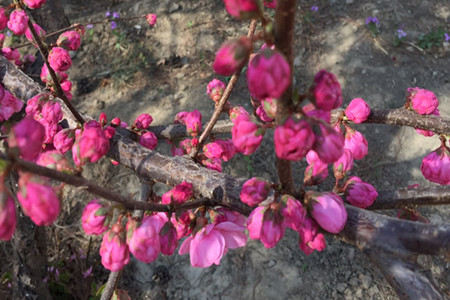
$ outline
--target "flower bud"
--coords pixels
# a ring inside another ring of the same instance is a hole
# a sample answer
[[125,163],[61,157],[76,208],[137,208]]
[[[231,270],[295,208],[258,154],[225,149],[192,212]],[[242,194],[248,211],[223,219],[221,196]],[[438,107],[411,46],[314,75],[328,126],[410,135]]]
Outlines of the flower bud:
[[344,147],[344,139],[343,135],[339,132],[335,130],[328,124],[320,120],[321,121],[314,122],[313,129],[315,136],[315,140],[314,144],[312,148],[318,155],[321,161],[327,164],[333,163],[341,157],[343,153]]
[[432,182],[438,183],[442,185],[450,185],[450,149],[443,144],[438,148],[434,151],[425,156],[422,162],[421,167],[421,171],[424,177],[428,180]]
[[147,22],[152,28],[157,22],[157,18],[156,14],[149,13],[151,14],[147,14],[146,17]]
[[297,161],[302,159],[311,148],[313,146],[315,138],[312,130],[309,124],[304,120],[295,121],[291,118],[288,118],[282,126],[279,126],[275,129],[274,134],[275,151],[277,156],[282,159]]
[[96,162],[102,157],[109,151],[110,145],[109,141],[106,137],[102,129],[96,127],[92,127],[84,130],[81,135],[74,144],[72,148],[74,162],[78,165],[83,165],[87,162]]
[[62,172],[69,172],[73,171],[68,160],[64,155],[57,150],[47,150],[49,151],[41,152],[36,162],[36,164]]
[[208,83],[207,88],[207,93],[210,98],[215,102],[218,103],[222,96],[224,92],[226,87],[224,83],[221,81],[217,79],[214,79]]
[[320,119],[326,122],[326,123],[330,123],[331,117],[331,111],[318,109],[311,103],[306,105],[302,108],[308,117],[312,117],[317,119],[319,120]]
[[252,47],[250,39],[246,37],[241,37],[241,38],[225,42],[221,47],[216,54],[215,60],[213,64],[213,68],[216,73],[226,76],[231,76],[243,67],[248,60]]
[[249,233],[249,237],[252,239],[260,239],[261,237],[261,231],[265,210],[266,212],[267,208],[263,206],[258,206],[252,211],[247,219],[246,224]]
[[72,129],[64,129],[62,130],[61,130],[57,133],[56,134],[53,139],[53,144],[56,149],[62,153],[65,153],[72,148],[75,138],[75,131]]
[[0,30],[2,30],[6,28],[8,20],[8,16],[6,16],[5,12],[5,8],[1,7],[0,8]]
[[236,124],[238,119],[242,116],[242,118],[246,118],[244,119],[248,121],[250,120],[250,116],[249,114],[243,107],[239,106],[234,106],[229,112],[229,116],[231,121],[235,124]]
[[316,192],[308,192],[306,196],[308,199],[308,203],[311,209],[310,213],[317,223],[325,230],[331,233],[335,234],[340,232],[345,226],[347,219],[347,214],[343,200],[339,196],[332,192],[326,192],[322,193]]
[[411,102],[413,110],[420,114],[425,115],[431,114],[438,108],[439,102],[437,98],[434,93],[428,90],[417,88],[408,88],[407,91],[409,94],[407,97],[410,102]]
[[177,231],[173,224],[169,221],[164,224],[159,233],[160,244],[160,248],[161,252],[165,255],[172,255],[175,251],[178,246]]
[[259,146],[263,138],[264,133],[264,129],[260,129],[256,124],[251,121],[246,119],[245,115],[239,117],[235,123],[232,129],[232,138],[233,144],[237,152],[243,153],[245,155],[249,155],[255,152]]
[[41,151],[45,136],[45,129],[40,123],[29,117],[26,117],[12,128],[10,136],[8,139],[9,147],[11,148],[18,147],[20,152],[21,157],[25,160],[35,160],[40,152]]
[[23,103],[15,97],[8,91],[3,89],[3,88],[0,83],[0,122],[8,120],[15,113],[20,112],[23,106]]
[[[426,130],[421,129],[419,128],[415,128],[416,132],[423,135],[427,137],[433,136],[434,134],[434,132]],[[440,113],[438,108],[435,108],[437,109],[430,114],[431,115],[440,116]]]
[[1,53],[6,59],[10,61],[14,61],[20,58],[20,52],[16,49],[15,49],[8,47],[4,47],[6,48],[2,48]]
[[201,131],[202,127],[202,114],[197,110],[193,110],[195,111],[189,112],[183,111],[178,113],[175,118],[175,123],[179,123],[185,125],[188,133],[195,137]]
[[[33,26],[36,32],[40,38],[43,38],[46,34],[46,33],[38,24],[34,23]],[[27,26],[26,32],[25,30],[25,35],[29,42],[34,43],[34,39],[32,34],[29,28]]]
[[370,114],[370,108],[368,104],[361,98],[354,98],[350,103],[346,109],[345,112],[346,117],[351,121],[355,123],[361,123],[367,120],[367,119]]
[[51,68],[57,72],[60,72],[65,71],[69,69],[72,63],[72,61],[68,51],[60,47],[53,47],[48,56],[48,60],[51,67]]
[[70,51],[76,51],[80,47],[81,41],[81,37],[80,33],[74,30],[70,31],[67,31],[61,34],[58,38],[57,42],[56,42],[58,46]]
[[236,151],[235,150],[234,146],[231,140],[221,140],[219,139],[207,144],[203,147],[204,154],[205,152],[206,157],[220,159],[226,161],[230,160],[234,155]]
[[258,14],[259,9],[257,0],[223,0],[225,4],[226,9],[229,14],[237,18],[248,19],[246,18],[256,17]]
[[320,70],[315,76],[313,85],[310,91],[314,95],[315,101],[315,106],[319,109],[330,111],[342,105],[343,100],[342,93],[340,85],[335,76],[335,75],[325,70]]
[[138,129],[146,129],[149,127],[153,120],[152,116],[146,113],[142,113],[144,114],[140,114],[136,119],[133,124],[133,128],[134,127]]
[[346,200],[352,205],[363,209],[368,207],[372,205],[376,198],[377,198],[378,194],[376,190],[372,185],[361,180],[355,176],[349,179],[345,185],[345,194]]
[[145,131],[142,135],[139,136],[139,143],[143,146],[151,150],[155,149],[158,141],[156,136],[153,132],[149,131]]
[[8,22],[7,23],[8,28],[16,35],[21,36],[19,35],[23,35],[28,27],[28,17],[24,10],[20,10],[16,9],[11,14]]
[[129,261],[129,249],[127,244],[125,241],[125,236],[124,231],[122,226],[118,224],[114,224],[112,228],[105,233],[103,237],[100,249],[101,261],[103,266],[107,269],[113,272],[117,272],[121,270]]
[[350,150],[348,149],[344,149],[343,155],[335,162],[334,163],[333,167],[335,179],[343,179],[348,172],[350,172],[353,167],[353,157]]
[[278,208],[273,209],[270,207],[265,211],[261,229],[261,236],[260,240],[266,248],[273,248],[281,239],[284,235],[285,231],[285,226],[284,219],[281,212]]
[[287,89],[291,82],[291,71],[288,63],[282,54],[269,48],[266,48],[260,53],[254,56],[249,63],[247,74],[247,82],[250,93],[260,100],[266,98],[280,98],[286,89]]
[[299,242],[298,244],[301,250],[307,255],[308,255],[314,252],[314,250],[320,251],[324,250],[326,246],[326,242],[322,233],[318,233],[318,226],[316,222],[308,216],[305,220],[301,229],[299,232]]
[[99,235],[108,230],[109,226],[112,216],[112,212],[109,208],[102,205],[99,199],[94,199],[86,205],[82,213],[82,217],[81,218],[82,222],[82,226],[86,234],[91,235]]
[[310,186],[317,185],[321,183],[327,178],[328,174],[328,165],[322,161],[320,159],[316,152],[311,150],[307,153],[306,158],[309,165],[305,170],[304,181],[304,185]]
[[361,159],[365,157],[367,155],[368,151],[368,145],[367,141],[363,135],[360,132],[347,127],[345,138],[344,149],[349,149],[352,154],[354,159]]
[[276,6],[276,0],[264,0],[264,6],[270,8],[274,9]]
[[277,99],[275,98],[266,98],[261,100],[261,106],[262,108],[265,112],[268,117],[268,118],[273,119],[277,118],[276,117],[277,103]]
[[23,0],[26,5],[31,9],[35,9],[39,8],[44,4],[46,3],[46,0]]
[[257,116],[264,122],[270,122],[274,121],[274,119],[269,117],[264,109],[262,105],[259,105],[256,111]]
[[304,221],[306,217],[306,211],[298,200],[289,195],[282,195],[281,202],[283,203],[282,214],[284,218],[284,225],[296,231],[300,231],[303,226]]
[[185,181],[184,180],[181,184],[177,185],[169,191],[165,193],[162,197],[162,204],[169,204],[173,202],[174,204],[179,205],[180,205],[187,201],[192,197],[193,193],[193,186],[192,184]]
[[266,199],[270,190],[269,183],[264,180],[260,178],[255,177],[246,181],[243,185],[240,193],[240,197],[241,201],[252,207],[257,205]]

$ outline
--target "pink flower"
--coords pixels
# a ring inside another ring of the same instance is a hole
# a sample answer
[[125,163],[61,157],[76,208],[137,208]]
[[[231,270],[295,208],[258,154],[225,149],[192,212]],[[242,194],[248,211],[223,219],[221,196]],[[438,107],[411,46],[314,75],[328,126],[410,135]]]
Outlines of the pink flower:
[[240,193],[240,197],[241,201],[248,205],[252,207],[257,205],[266,199],[270,190],[269,183],[261,178],[254,177],[246,181],[243,185]]
[[307,153],[306,158],[309,165],[305,170],[304,181],[304,185],[310,186],[317,185],[321,183],[327,178],[328,174],[328,165],[322,161],[320,159],[316,152],[311,150]]
[[149,127],[153,120],[152,116],[146,113],[142,113],[144,114],[141,114],[137,117],[132,126],[138,129],[146,129]]
[[[109,139],[110,139],[114,136],[116,131],[114,127],[108,125],[104,127],[103,130],[104,133],[106,138]],[[145,134],[144,132],[143,136]]]
[[343,179],[346,175],[353,167],[353,157],[350,150],[348,149],[344,149],[344,152],[342,156],[335,162],[334,163],[333,167],[334,171],[334,175],[336,179]]
[[57,42],[56,42],[58,46],[70,51],[76,51],[80,47],[81,41],[81,37],[80,33],[74,30],[70,30],[72,31],[67,31],[61,34],[58,38]]
[[155,149],[157,145],[157,139],[156,135],[152,132],[148,131],[146,131],[141,135],[139,137],[139,143],[143,146],[151,150]]
[[334,74],[330,73],[325,70],[320,70],[315,76],[313,85],[311,88],[311,92],[315,99],[315,105],[318,109],[330,111],[331,110],[337,108],[342,105],[343,100],[341,88],[339,83],[336,78]]
[[215,102],[218,103],[222,96],[224,92],[226,87],[224,83],[221,81],[217,79],[214,79],[208,83],[207,88],[207,93],[210,98]]
[[249,155],[255,152],[259,146],[263,138],[264,130],[259,128],[256,124],[251,121],[246,119],[245,115],[239,117],[235,123],[232,129],[232,140],[235,148],[237,152],[243,153],[245,155]]
[[276,6],[276,0],[264,0],[264,6],[270,8],[274,9]]
[[41,114],[42,112],[42,117],[50,124],[57,124],[62,120],[63,116],[63,114],[59,102],[54,102],[50,100],[43,104]]
[[306,196],[310,205],[312,209],[310,212],[312,216],[323,229],[331,233],[335,234],[340,232],[344,227],[346,223],[347,219],[347,214],[343,200],[339,196],[332,192],[326,192],[322,193],[316,192],[308,192]]
[[240,39],[236,39],[225,42],[221,47],[216,54],[215,60],[213,64],[213,68],[216,73],[226,76],[230,76],[235,73],[243,67],[248,60],[252,47],[250,39],[246,37],[241,37]]
[[377,198],[378,194],[376,190],[372,185],[361,180],[355,176],[350,178],[347,182],[345,186],[345,192],[346,200],[352,205],[363,209],[372,205],[376,198]]
[[288,63],[282,54],[269,48],[266,48],[260,53],[254,56],[249,63],[247,74],[247,82],[250,93],[259,99],[269,98],[280,98],[286,89],[287,89],[291,82],[291,71]]
[[[49,72],[46,64],[45,63],[42,67],[40,76],[41,80],[45,83],[49,83],[53,82],[51,76]],[[67,79],[67,74],[63,72],[55,70],[58,80],[62,81],[63,80]]]
[[207,168],[211,170],[214,170],[218,172],[222,172],[222,162],[220,159],[216,158],[208,158],[203,154],[201,154],[199,155],[200,163],[203,165]]
[[63,48],[59,47],[54,47],[50,52],[48,58],[49,63],[52,69],[56,71],[56,72],[60,72],[65,71],[69,69],[72,63],[72,61],[68,51]]
[[111,120],[111,126],[116,127],[120,126],[121,122],[120,118],[116,118],[118,117],[114,118]]
[[361,123],[367,120],[367,119],[370,114],[370,108],[368,104],[361,98],[354,98],[350,103],[346,109],[345,112],[346,117],[351,121],[355,123]]
[[363,135],[360,132],[347,127],[347,132],[346,130],[344,148],[350,150],[352,154],[354,159],[361,159],[365,157],[367,155],[368,151],[368,145],[367,141]]
[[175,118],[175,123],[179,123],[185,125],[188,133],[195,137],[201,131],[202,125],[201,120],[202,122],[202,117],[201,113],[197,110],[193,110],[195,111],[189,112],[183,111],[178,113]]
[[249,237],[252,239],[260,239],[261,237],[261,231],[265,210],[266,212],[267,208],[263,206],[258,206],[251,212],[247,220],[246,225],[249,233]]
[[236,124],[238,120],[242,115],[242,118],[246,118],[244,119],[248,121],[250,120],[250,116],[249,114],[243,107],[239,106],[234,106],[229,112],[229,116],[231,121],[235,124]]
[[112,216],[112,212],[109,208],[102,205],[99,199],[94,199],[87,204],[83,210],[81,219],[82,221],[82,226],[86,234],[91,235],[99,235],[108,230],[109,226]]
[[302,228],[306,217],[306,211],[298,200],[289,195],[283,195],[281,199],[282,203],[283,203],[282,214],[284,218],[284,225],[294,230],[299,232]]
[[313,130],[315,133],[315,140],[314,144],[312,148],[318,155],[321,161],[328,164],[332,163],[339,159],[342,156],[344,148],[344,139],[343,135],[339,132],[335,130],[328,124],[320,120],[315,123],[318,128]]
[[172,222],[166,222],[159,232],[160,246],[161,253],[165,255],[172,255],[175,251],[178,246],[178,244],[177,231]]
[[[46,33],[38,24],[34,23],[33,26],[39,37],[42,38],[46,35]],[[34,39],[32,34],[29,28],[27,26],[26,32],[25,30],[25,35],[28,40],[32,43],[34,43]]]
[[128,263],[130,258],[128,245],[125,241],[125,236],[124,231],[122,226],[118,224],[114,224],[112,228],[105,233],[103,237],[100,249],[101,261],[103,266],[107,269],[113,272],[118,272]]
[[5,12],[5,8],[1,7],[0,8],[0,30],[2,30],[6,28],[8,20],[8,16],[6,16]]
[[261,235],[260,239],[263,244],[267,248],[273,248],[281,239],[284,235],[285,231],[285,224],[283,216],[278,208],[274,209],[270,207],[265,211],[260,234]]
[[409,94],[407,97],[409,101],[411,101],[412,106],[413,110],[420,114],[424,115],[431,114],[438,108],[439,102],[437,98],[434,93],[428,90],[417,88],[408,88],[407,91]]
[[279,126],[275,129],[274,134],[275,151],[277,156],[282,159],[297,161],[302,159],[311,148],[313,146],[315,137],[309,124],[305,120],[295,121],[291,118],[288,118],[282,126]]
[[68,160],[64,155],[57,150],[47,150],[49,151],[41,152],[36,162],[38,165],[57,170],[61,172],[69,172],[73,171]]
[[94,127],[85,129],[79,138],[77,139],[72,148],[74,162],[78,165],[83,165],[87,162],[96,162],[102,157],[109,151],[110,145],[109,141],[106,137],[102,129]]
[[18,60],[20,57],[20,52],[16,49],[15,49],[8,47],[4,47],[6,48],[2,48],[1,53],[7,60],[12,61]]
[[307,116],[317,118],[315,119],[320,119],[326,122],[326,123],[330,123],[331,117],[331,111],[326,110],[316,109],[314,105],[310,103],[306,105],[302,108],[304,112],[305,112]]
[[234,155],[236,151],[235,150],[234,146],[231,140],[221,140],[219,139],[207,144],[203,147],[204,154],[205,152],[206,157],[220,159],[226,161],[230,160]]
[[[143,219],[141,224],[136,228],[137,224],[130,227],[130,222],[127,226],[128,234],[129,238],[127,240],[130,252],[139,260],[146,263],[149,263],[155,260],[158,256],[160,252],[160,239],[159,235],[160,231],[167,219],[163,214],[157,214],[150,216],[145,216]],[[131,222],[136,222],[134,221],[128,221]]]
[[20,112],[23,106],[23,102],[19,100],[15,97],[8,91],[3,89],[3,88],[0,84],[0,121],[5,121],[9,119],[15,113]]
[[183,182],[164,194],[162,197],[162,204],[169,204],[173,202],[174,204],[179,205],[180,205],[187,201],[192,197],[193,193],[193,188],[192,184],[185,181],[183,181]]
[[326,246],[326,242],[322,233],[318,233],[318,226],[316,222],[311,218],[307,217],[304,222],[302,227],[299,232],[299,246],[302,251],[307,255],[308,255],[314,252],[314,250],[320,251],[324,250]]
[[263,105],[259,105],[256,111],[257,116],[264,122],[270,122],[274,121],[274,118],[271,118],[269,117],[264,109]]
[[157,18],[156,14],[153,14],[151,13],[146,15],[146,19],[148,24],[153,27],[157,22]]
[[72,148],[75,138],[75,133],[73,129],[64,129],[62,130],[61,130],[57,133],[56,134],[53,139],[53,144],[56,149],[63,153],[65,153]]
[[256,0],[223,0],[225,4],[226,9],[229,14],[237,18],[246,18],[254,16],[256,16],[259,9],[258,4]]
[[46,0],[24,0],[24,2],[29,8],[34,9],[40,8],[42,5],[46,3]]
[[52,186],[48,185],[47,181],[42,178],[39,178],[28,173],[23,173],[19,179],[19,189],[17,195],[19,201],[26,216],[29,216],[34,223],[39,226],[47,226],[52,224],[57,219],[60,209],[60,202]]
[[191,222],[191,218],[189,213],[188,211],[184,211],[178,216],[176,216],[174,212],[170,220],[176,229],[177,233],[177,239],[180,239],[188,235],[192,232],[192,228],[190,226]]
[[4,184],[4,179],[2,176],[0,179],[0,240],[5,241],[9,241],[12,237],[15,231],[16,225],[16,215],[15,204],[13,199],[7,190]]
[[438,183],[442,185],[450,185],[450,150],[444,144],[438,148],[434,151],[425,156],[422,162],[421,167],[421,171],[424,177],[428,180],[432,182]]
[[8,28],[16,35],[21,36],[19,35],[23,35],[28,27],[28,17],[24,10],[19,10],[15,9],[11,14],[8,22],[7,23]]
[[20,152],[21,157],[25,160],[32,160],[36,159],[42,148],[45,136],[45,130],[43,126],[38,122],[31,118],[27,117],[21,121],[14,126],[9,137],[8,142],[10,148],[18,147]]

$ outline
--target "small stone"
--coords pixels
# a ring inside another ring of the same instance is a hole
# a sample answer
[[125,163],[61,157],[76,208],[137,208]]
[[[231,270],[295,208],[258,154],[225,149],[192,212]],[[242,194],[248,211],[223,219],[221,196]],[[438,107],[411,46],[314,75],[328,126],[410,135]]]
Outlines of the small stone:
[[360,279],[364,289],[368,289],[370,286],[372,282],[372,280],[371,276],[367,275],[360,275]]
[[270,260],[268,263],[268,267],[270,268],[274,266],[276,264],[274,260]]
[[356,286],[360,285],[359,284],[358,280],[354,277],[352,277],[349,282],[350,285],[355,287]]
[[355,1],[352,0],[346,0],[346,4],[351,4]]
[[169,13],[171,13],[175,12],[180,9],[180,5],[176,3],[172,3],[172,4],[169,9]]
[[347,285],[344,283],[341,283],[337,284],[336,288],[338,292],[343,293],[346,288]]
[[412,46],[408,46],[407,48],[406,46],[407,51],[412,52],[414,52],[414,48]]
[[[348,254],[348,258],[349,260],[353,260],[355,252],[355,249],[351,248],[350,250],[349,248]],[[364,74],[366,72],[362,73]],[[364,71],[366,70],[362,70]]]
[[357,291],[355,292],[355,296],[359,298],[362,298],[363,294],[363,292],[361,288],[357,289]]

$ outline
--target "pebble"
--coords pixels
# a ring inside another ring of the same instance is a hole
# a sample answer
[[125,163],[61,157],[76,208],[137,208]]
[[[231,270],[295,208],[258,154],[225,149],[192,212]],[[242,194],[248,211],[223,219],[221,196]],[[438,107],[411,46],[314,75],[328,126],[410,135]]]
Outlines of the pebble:
[[360,285],[359,284],[358,280],[354,277],[352,277],[349,282],[350,285],[355,287],[356,286]]
[[[349,249],[348,254],[348,258],[349,260],[353,260],[355,252],[355,249],[351,248],[353,249]],[[363,70],[363,75],[365,72],[365,70]]]
[[337,283],[336,289],[337,287],[337,291],[341,293],[345,291],[343,290],[345,290],[347,285],[344,283],[339,283],[338,285]]
[[275,265],[275,261],[274,260],[270,260],[268,263],[268,267],[273,267]]
[[172,3],[172,4],[169,9],[169,13],[171,13],[175,12],[180,9],[180,5],[176,3]]
[[368,289],[370,286],[372,282],[372,279],[370,275],[361,275],[360,278],[362,284],[364,288],[364,289]]
[[346,0],[346,4],[351,4],[355,1],[352,0]]

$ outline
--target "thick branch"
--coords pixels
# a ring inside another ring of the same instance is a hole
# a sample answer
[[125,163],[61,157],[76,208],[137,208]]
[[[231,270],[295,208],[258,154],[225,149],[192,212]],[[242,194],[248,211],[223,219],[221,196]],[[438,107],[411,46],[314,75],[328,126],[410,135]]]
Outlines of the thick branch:
[[[152,126],[148,129],[156,135],[158,139],[167,139],[171,140],[179,138],[187,137],[186,129],[185,125],[179,124],[172,124],[168,125],[164,125]],[[230,133],[233,126],[233,123],[229,120],[219,120],[212,129],[210,133],[215,134],[219,134]],[[204,128],[208,127],[208,123],[202,125],[203,129]]]

